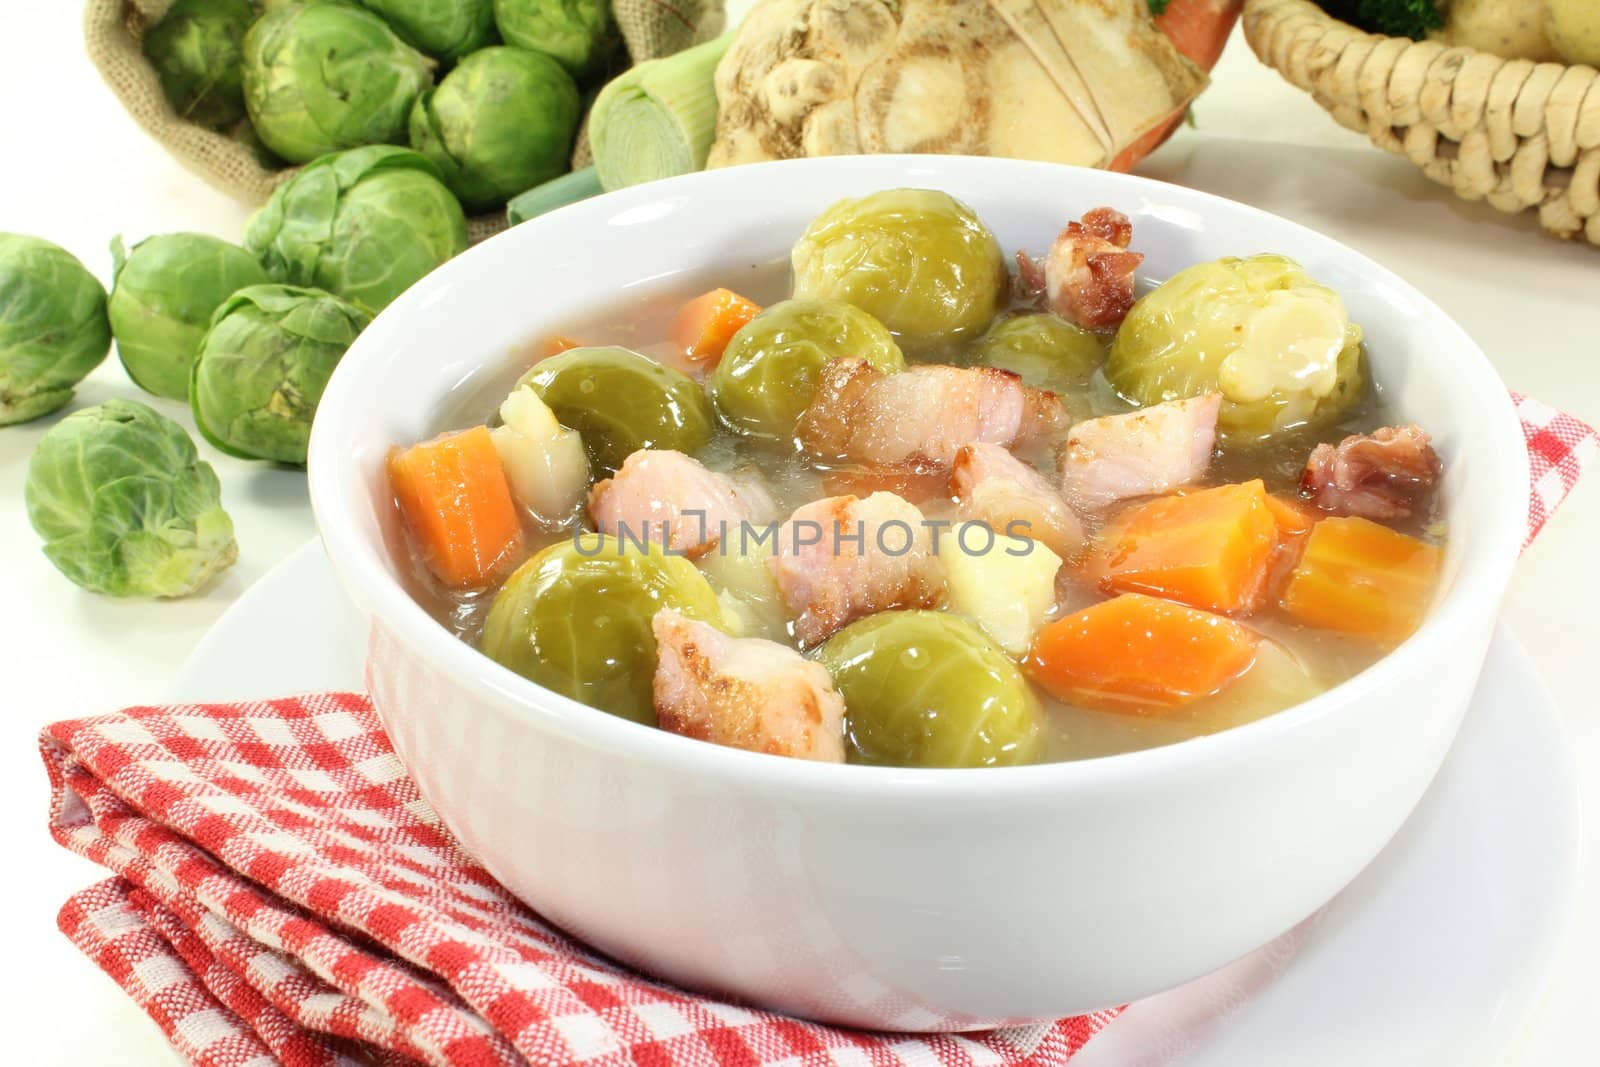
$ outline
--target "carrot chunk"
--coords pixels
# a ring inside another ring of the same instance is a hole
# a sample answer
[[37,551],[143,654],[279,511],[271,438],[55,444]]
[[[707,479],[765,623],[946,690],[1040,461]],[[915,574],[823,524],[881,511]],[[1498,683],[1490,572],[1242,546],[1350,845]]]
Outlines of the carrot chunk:
[[720,288],[705,293],[682,306],[675,319],[671,333],[674,343],[682,347],[692,360],[716,364],[734,334],[763,310],[759,305],[725,288]]
[[1282,608],[1294,619],[1304,624],[1364,637],[1385,645],[1397,644],[1417,628],[1429,604],[1442,565],[1441,549],[1358,516],[1321,519],[1313,528],[1282,597]]
[[391,449],[387,465],[391,486],[405,524],[425,564],[442,583],[455,589],[483,586],[522,555],[523,532],[504,468],[486,427],[480,426],[401,449]]
[[1104,528],[1095,543],[1083,573],[1106,593],[1139,592],[1171,599],[1211,611],[1246,614],[1260,607],[1280,529],[1261,480],[1154,499],[1126,510]]
[[1273,516],[1278,528],[1280,541],[1295,541],[1308,535],[1321,516],[1308,504],[1297,499],[1269,494],[1266,498],[1267,505]]
[[1119,712],[1154,713],[1179,708],[1220,691],[1252,666],[1259,638],[1252,630],[1229,618],[1141,594],[1124,594],[1048,624],[1039,634],[1025,663],[1028,673],[1058,699],[1081,707]]

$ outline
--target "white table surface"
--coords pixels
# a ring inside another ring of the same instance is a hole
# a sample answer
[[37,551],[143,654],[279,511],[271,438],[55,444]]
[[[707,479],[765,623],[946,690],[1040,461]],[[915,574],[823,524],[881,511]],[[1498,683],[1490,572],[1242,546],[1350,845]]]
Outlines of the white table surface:
[[[0,717],[0,915],[0,1028],[4,1062],[47,1067],[64,1064],[169,1065],[173,1059],[155,1027],[55,930],[54,915],[66,896],[101,876],[98,869],[57,849],[45,833],[45,784],[34,739],[47,721],[161,698],[193,643],[246,587],[314,533],[302,476],[227,459],[200,445],[217,467],[242,548],[238,565],[203,597],[175,603],[119,602],[80,592],[55,573],[39,551],[22,506],[23,477],[30,449],[52,420],[0,431],[0,625],[5,705]],[[1386,262],[1455,315],[1484,347],[1509,384],[1600,425],[1600,251],[1550,241],[1482,206],[1463,205],[1335,125],[1309,101],[1259,65],[1237,38],[1196,110],[1200,133],[1184,132],[1140,169],[1149,174],[1232,196],[1300,219]],[[176,166],[126,118],[82,55],[75,0],[0,0],[0,230],[36,233],[66,246],[104,278],[110,275],[109,238],[188,229],[237,240],[247,212]],[[1534,656],[1565,715],[1586,791],[1586,856],[1581,909],[1538,1013],[1520,1034],[1516,1063],[1562,1065],[1594,1062],[1594,999],[1600,988],[1600,726],[1594,658],[1600,643],[1600,572],[1592,554],[1600,528],[1600,473],[1595,473],[1521,562],[1503,614]],[[84,383],[75,407],[119,396],[140,398],[113,357]],[[182,406],[154,400],[155,405],[190,425]]]

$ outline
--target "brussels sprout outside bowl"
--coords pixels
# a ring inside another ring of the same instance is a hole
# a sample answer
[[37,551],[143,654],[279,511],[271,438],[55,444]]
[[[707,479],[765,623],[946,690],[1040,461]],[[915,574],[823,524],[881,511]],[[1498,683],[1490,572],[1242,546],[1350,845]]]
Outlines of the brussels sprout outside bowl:
[[[611,955],[675,982],[826,1021],[881,1029],[961,1030],[1098,1009],[1151,994],[1206,973],[1269,941],[1315,911],[1359,873],[1402,824],[1439,768],[1470,697],[1525,528],[1527,473],[1523,440],[1505,388],[1464,331],[1408,284],[1371,260],[1295,223],[1206,194],[1119,174],[984,158],[864,156],[791,161],[713,171],[627,189],[550,213],[486,242],[432,274],[379,315],[334,372],[312,435],[309,490],[325,545],[341,582],[371,620],[368,686],[400,756],[446,823],[494,874],[548,918]],[[542,689],[447,634],[408,596],[382,465],[387,447],[431,435],[449,391],[516,344],[608,304],[625,284],[781,257],[816,213],[843,197],[900,185],[943,189],[974,207],[1007,249],[1043,250],[1063,222],[1102,202],[1129,213],[1148,277],[1165,277],[1196,261],[1269,250],[1290,255],[1344,297],[1366,332],[1374,372],[1398,413],[1432,430],[1448,467],[1442,496],[1451,534],[1438,600],[1419,632],[1376,666],[1311,701],[1253,724],[1173,746],[1075,763],[948,771],[814,764],[719,748],[608,716]]]

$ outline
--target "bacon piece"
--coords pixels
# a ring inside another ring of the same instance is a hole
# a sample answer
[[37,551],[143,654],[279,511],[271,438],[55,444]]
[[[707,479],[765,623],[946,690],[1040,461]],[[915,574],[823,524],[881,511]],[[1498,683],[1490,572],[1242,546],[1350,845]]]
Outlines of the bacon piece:
[[883,610],[937,607],[944,597],[944,580],[921,511],[893,493],[877,492],[863,499],[848,495],[821,499],[802,506],[779,528],[776,555],[768,562],[785,603],[794,617],[794,634],[803,647],[815,645],[854,620]]
[[960,447],[975,441],[1008,446],[1049,437],[1063,430],[1067,421],[1066,411],[1054,393],[1025,386],[1017,375],[1000,369],[923,365],[888,375],[861,359],[835,359],[823,368],[816,396],[798,421],[797,434],[805,450],[821,458],[883,466],[907,465],[921,470],[948,469]]
[[[952,467],[951,488],[958,499],[963,517],[985,523],[997,531],[1036,539],[1066,561],[1078,555],[1085,539],[1082,525],[1059,492],[1044,476],[1000,446],[979,442],[961,448]],[[1025,528],[1012,529],[1012,524],[1025,524]]]
[[1310,455],[1302,479],[1302,490],[1319,508],[1336,514],[1374,519],[1396,519],[1411,516],[1437,482],[1442,466],[1426,431],[1413,425],[1380,428],[1372,433],[1348,436],[1337,445],[1319,444]]
[[601,481],[590,490],[588,508],[599,531],[662,545],[693,558],[713,548],[726,530],[737,527],[740,522],[768,522],[777,515],[777,508],[764,486],[754,478],[741,479],[711,471],[681,452],[666,450],[640,450],[630,455],[612,478]]
[[658,662],[653,683],[654,704],[660,727],[669,731],[700,740],[756,752],[829,762],[844,761],[843,720],[845,707],[826,670],[786,646],[760,638],[733,638],[705,623],[686,618],[675,610],[665,609],[657,613],[651,622],[658,646]]
[[1084,421],[1072,426],[1059,462],[1065,498],[1081,509],[1100,509],[1120,499],[1164,493],[1199,481],[1209,468],[1215,444],[1215,431],[1222,395],[1209,395],[1154,405],[1131,412]]
[[1135,272],[1144,255],[1126,251],[1132,236],[1132,223],[1125,215],[1105,206],[1088,211],[1080,221],[1068,222],[1043,260],[1034,260],[1024,252],[1018,252],[1019,278],[1026,291],[1041,298],[1054,313],[1089,330],[1113,330],[1119,326],[1134,302]]
[[863,497],[879,491],[890,492],[920,507],[932,500],[950,497],[950,481],[948,473],[941,469],[921,471],[905,466],[836,467],[823,473],[821,479],[822,490],[829,496],[848,495]]

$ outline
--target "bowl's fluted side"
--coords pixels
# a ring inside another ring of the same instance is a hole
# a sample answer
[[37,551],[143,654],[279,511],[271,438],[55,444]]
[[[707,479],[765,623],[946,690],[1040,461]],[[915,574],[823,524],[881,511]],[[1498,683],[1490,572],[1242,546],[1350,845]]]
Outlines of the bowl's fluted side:
[[[1065,776],[1058,786],[992,796],[961,796],[907,787],[878,797],[793,795],[779,787],[690,779],[672,762],[629,759],[583,739],[529,730],[521,706],[484,695],[434,666],[425,652],[380,622],[375,626],[370,671],[372,696],[400,755],[450,830],[505,884],[554,923],[617,959],[685,986],[839,1024],[885,1030],[971,1029],[1108,1008],[1200,976],[1278,936],[1323,905],[1373,858],[1404,821],[1442,762],[1470,695],[1474,674],[1426,663],[1377,698],[1281,738],[1267,759],[1243,755],[1173,772],[1132,791],[1115,781],[1085,787]],[[1452,655],[1481,661],[1491,631],[1489,618],[1458,641]]]

